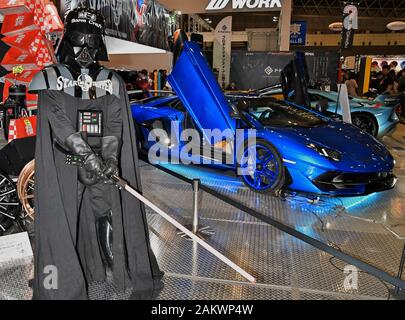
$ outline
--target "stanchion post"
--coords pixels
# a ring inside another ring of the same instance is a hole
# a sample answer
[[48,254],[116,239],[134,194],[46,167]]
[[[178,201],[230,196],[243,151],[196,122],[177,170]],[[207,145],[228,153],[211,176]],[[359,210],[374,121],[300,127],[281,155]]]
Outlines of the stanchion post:
[[196,234],[198,233],[199,225],[199,214],[198,210],[199,198],[199,192],[200,180],[196,179],[194,179],[193,182],[193,220],[192,231],[195,235]]
[[[402,279],[402,277],[405,265],[405,244],[404,247],[402,254],[400,265],[398,273],[398,278],[401,279]],[[398,296],[399,296],[401,292],[399,291],[402,290],[398,287],[396,287],[395,291],[395,295]]]
[[[206,240],[215,234],[215,231],[211,227],[202,225],[200,223],[200,217],[199,206],[201,181],[199,179],[195,179],[192,181],[193,199],[193,215],[191,223],[184,226],[189,230],[195,235],[202,239]],[[187,236],[184,232],[180,231],[179,230],[178,235],[188,240],[193,240]]]

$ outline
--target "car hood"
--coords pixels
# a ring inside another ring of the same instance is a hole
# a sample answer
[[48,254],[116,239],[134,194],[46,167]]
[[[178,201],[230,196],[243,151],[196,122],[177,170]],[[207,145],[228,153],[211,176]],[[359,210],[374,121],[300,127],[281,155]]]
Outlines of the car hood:
[[391,166],[393,158],[385,146],[368,134],[363,132],[354,126],[348,124],[331,121],[331,122],[325,125],[311,128],[293,127],[272,129],[272,130],[281,131],[286,135],[293,137],[296,140],[301,140],[304,144],[312,143],[338,151],[347,157],[358,163],[366,164],[390,162]]
[[[168,80],[173,89],[183,103],[185,107],[194,120],[197,125],[205,134],[204,129],[218,129],[222,131],[232,129],[235,133],[236,121],[230,117],[231,109],[225,98],[225,96],[203,54],[199,45],[192,42],[185,42],[183,50],[173,69],[172,73],[168,76]],[[210,141],[209,137],[205,137]]]

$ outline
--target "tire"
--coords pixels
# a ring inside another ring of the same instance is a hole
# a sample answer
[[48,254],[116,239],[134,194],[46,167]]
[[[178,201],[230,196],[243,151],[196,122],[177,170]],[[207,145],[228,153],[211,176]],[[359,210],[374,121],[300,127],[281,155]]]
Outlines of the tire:
[[19,178],[17,184],[17,188],[18,196],[23,208],[24,212],[24,219],[28,219],[33,222],[35,219],[34,193],[35,189],[35,160],[33,160],[27,164],[20,173]]
[[378,137],[378,124],[374,117],[373,116],[366,113],[354,113],[356,114],[352,114],[352,123],[361,130],[367,133],[368,133],[374,137]]
[[275,147],[267,141],[263,140],[257,140],[255,144],[249,147],[252,150],[256,150],[257,157],[256,164],[256,168],[253,172],[248,160],[249,146],[247,142],[242,153],[244,154],[239,156],[240,162],[239,168],[241,171],[243,183],[252,190],[259,193],[271,193],[275,194],[285,186],[286,173],[283,161],[281,156]]
[[15,224],[19,210],[20,206],[17,192],[16,187],[13,181],[6,175],[0,172],[0,195],[2,195],[0,198],[0,236],[7,234],[7,231]]

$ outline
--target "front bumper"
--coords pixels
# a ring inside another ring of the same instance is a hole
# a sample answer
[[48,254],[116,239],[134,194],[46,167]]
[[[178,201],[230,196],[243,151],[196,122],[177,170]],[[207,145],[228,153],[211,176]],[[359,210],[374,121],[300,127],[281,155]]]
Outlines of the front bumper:
[[358,195],[367,195],[372,193],[385,191],[394,188],[397,182],[397,177],[392,172],[370,173],[353,173],[331,172],[327,172],[314,180],[313,183],[323,192],[330,194],[351,196]]

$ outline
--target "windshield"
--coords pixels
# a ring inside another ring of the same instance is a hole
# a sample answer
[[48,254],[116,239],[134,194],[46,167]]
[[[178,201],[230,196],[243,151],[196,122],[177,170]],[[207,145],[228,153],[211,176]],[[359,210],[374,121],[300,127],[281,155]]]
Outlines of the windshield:
[[327,123],[320,117],[315,114],[297,106],[292,105],[270,98],[243,98],[234,102],[239,111],[247,113],[254,117],[265,126],[294,127],[315,127],[324,125]]

